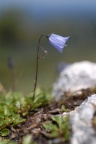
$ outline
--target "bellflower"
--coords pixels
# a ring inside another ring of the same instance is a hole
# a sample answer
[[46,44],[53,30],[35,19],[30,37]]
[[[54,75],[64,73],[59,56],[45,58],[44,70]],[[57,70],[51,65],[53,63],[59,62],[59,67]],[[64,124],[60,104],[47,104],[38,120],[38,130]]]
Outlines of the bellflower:
[[10,58],[9,56],[8,61],[8,68],[10,69],[14,68],[14,62],[11,56]]
[[68,42],[69,37],[63,37],[59,35],[55,34],[52,34],[46,37],[48,38],[50,44],[55,47],[58,51],[62,53],[63,49],[66,44],[67,40]]
[[[69,37],[63,37],[59,35],[55,34],[52,34],[48,35],[42,35],[39,37],[39,41],[37,49],[36,62],[36,71],[35,80],[33,94],[33,101],[35,97],[36,86],[37,86],[38,72],[38,64],[40,56],[39,55],[39,51],[41,47],[40,42],[41,42],[41,38],[44,37],[48,38],[50,44],[56,48],[60,53],[63,51],[64,46],[66,46],[66,42],[68,41]],[[46,50],[42,48],[42,50],[45,52],[43,53],[47,53],[47,51]]]

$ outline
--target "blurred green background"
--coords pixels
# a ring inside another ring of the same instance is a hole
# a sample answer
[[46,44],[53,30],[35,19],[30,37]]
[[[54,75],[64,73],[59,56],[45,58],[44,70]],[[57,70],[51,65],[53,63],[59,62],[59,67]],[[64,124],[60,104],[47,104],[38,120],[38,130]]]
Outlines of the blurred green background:
[[[39,36],[42,34],[46,34],[55,33],[64,36],[70,36],[70,38],[62,54],[61,54],[53,47],[49,44],[46,38],[42,39],[41,43],[43,48],[45,48],[48,52],[44,59],[40,59],[39,64],[38,86],[46,88],[50,88],[55,80],[58,74],[58,65],[63,62],[68,63],[72,63],[78,61],[87,60],[91,61],[96,62],[96,0],[82,0],[84,1],[78,0],[4,0],[0,2],[0,82],[4,85],[7,90],[11,89],[12,83],[12,73],[8,66],[8,57],[12,57],[14,64],[15,75],[16,85],[16,89],[22,91],[32,91],[34,82],[35,75],[36,57],[36,53],[38,42]],[[42,50],[40,54],[43,54]]]

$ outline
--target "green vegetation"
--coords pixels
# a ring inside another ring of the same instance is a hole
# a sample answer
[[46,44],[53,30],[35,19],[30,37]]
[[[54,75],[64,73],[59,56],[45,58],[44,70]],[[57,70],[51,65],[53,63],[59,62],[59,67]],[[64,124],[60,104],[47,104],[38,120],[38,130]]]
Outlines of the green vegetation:
[[33,102],[32,99],[32,94],[27,95],[25,96],[21,93],[16,92],[12,93],[7,93],[6,95],[2,95],[1,93],[0,98],[0,135],[3,136],[7,136],[9,133],[9,128],[19,124],[25,121],[25,118],[24,117],[28,114],[29,110],[33,110],[32,111],[37,108],[41,106],[43,106],[47,104],[51,101],[52,97],[50,93],[51,92],[46,92],[43,90],[39,89],[38,88],[36,92],[36,96]]
[[69,120],[69,116],[64,117],[61,115],[54,115],[56,116],[52,116],[52,122],[47,122],[44,124],[43,125],[44,127],[48,133],[49,137],[54,138],[62,138],[63,141],[65,141],[69,140],[70,134],[70,129]]
[[14,142],[12,142],[8,140],[4,140],[0,139],[0,144],[17,144]]
[[[35,113],[34,109],[35,110],[38,108],[43,108],[43,106],[44,106],[51,103],[53,99],[52,95],[50,90],[48,91],[43,90],[38,88],[37,90],[36,88],[36,93],[34,101],[32,101],[32,93],[25,95],[19,92],[11,92],[4,94],[6,95],[0,94],[0,144],[17,144],[17,142],[11,141],[10,140],[10,134],[12,134],[11,130],[16,128],[17,125],[23,124],[26,122],[28,114],[30,118],[30,111],[31,113],[31,118],[33,118]],[[51,116],[51,119],[46,119],[45,121],[41,121],[40,125],[42,125],[44,131],[41,130],[39,134],[44,135],[48,138],[50,139],[59,138],[62,140],[60,141],[68,141],[70,137],[70,129],[69,120],[69,116],[63,117],[60,113],[59,115],[55,115]],[[32,136],[32,133],[28,133],[24,135],[26,136],[22,136],[22,144],[35,144],[34,139]],[[63,105],[62,109],[65,111],[65,107]],[[38,115],[37,119],[38,119],[40,115]],[[46,114],[47,116],[47,113]],[[33,124],[34,126],[34,123]],[[32,124],[31,125],[32,127]],[[22,125],[21,126],[22,128]]]
[[[35,144],[32,140],[32,136],[30,135],[25,135],[27,136],[23,137],[23,141],[22,144]],[[0,144],[17,144],[15,142],[8,140],[4,140],[0,139]]]

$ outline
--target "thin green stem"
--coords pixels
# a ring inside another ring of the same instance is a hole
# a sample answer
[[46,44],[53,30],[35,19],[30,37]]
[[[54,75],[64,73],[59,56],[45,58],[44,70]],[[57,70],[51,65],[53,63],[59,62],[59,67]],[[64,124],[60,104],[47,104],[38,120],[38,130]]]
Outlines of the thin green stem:
[[36,71],[35,80],[33,93],[33,101],[35,97],[36,86],[37,86],[38,73],[38,68],[39,56],[40,43],[42,37],[47,35],[41,35],[39,39],[39,41],[37,49],[36,64]]

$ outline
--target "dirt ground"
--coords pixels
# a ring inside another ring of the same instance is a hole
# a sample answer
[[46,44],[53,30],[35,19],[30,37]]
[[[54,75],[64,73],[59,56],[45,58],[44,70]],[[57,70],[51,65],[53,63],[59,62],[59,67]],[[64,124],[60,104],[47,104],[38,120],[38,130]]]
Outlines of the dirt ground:
[[58,101],[54,100],[48,105],[39,108],[34,111],[29,111],[29,113],[26,117],[25,116],[26,120],[24,123],[20,124],[17,126],[11,128],[11,130],[10,134],[8,138],[9,138],[14,141],[18,143],[18,144],[22,144],[22,137],[27,134],[32,134],[33,138],[33,142],[34,141],[39,144],[67,144],[70,142],[68,141],[62,142],[60,138],[51,138],[47,131],[44,129],[42,124],[47,121],[52,121],[51,117],[54,115],[61,114],[63,113],[62,109],[62,105],[64,105],[66,109],[66,111],[71,111],[75,109],[75,107],[79,106],[82,102],[85,99],[89,96],[94,93],[96,93],[96,88],[92,89],[89,89],[78,91],[75,93],[65,93],[63,98]]

